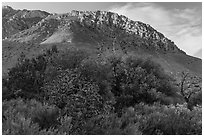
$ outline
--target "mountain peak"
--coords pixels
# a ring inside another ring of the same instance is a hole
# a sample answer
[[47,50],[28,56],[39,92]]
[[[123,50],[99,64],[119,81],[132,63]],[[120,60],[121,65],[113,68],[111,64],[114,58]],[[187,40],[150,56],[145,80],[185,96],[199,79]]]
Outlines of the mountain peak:
[[[22,18],[31,18],[40,17],[40,20],[31,26],[26,27],[28,28],[35,27],[30,30],[15,35],[14,39],[19,38],[25,41],[24,37],[28,37],[27,34],[36,33],[36,29],[43,30],[45,31],[41,25],[44,24],[46,29],[47,34],[43,36],[44,38],[40,36],[42,32],[37,32],[40,39],[34,38],[41,43],[43,42],[42,40],[46,41],[50,36],[62,33],[67,36],[63,38],[67,38],[68,35],[66,30],[70,29],[70,26],[76,26],[76,21],[82,26],[77,26],[84,30],[83,26],[88,29],[92,28],[92,30],[88,30],[91,32],[93,30],[98,31],[98,35],[104,35],[102,34],[108,35],[113,38],[114,37],[119,39],[118,34],[115,32],[120,31],[120,33],[124,33],[125,37],[132,36],[131,42],[132,42],[139,37],[145,41],[146,48],[152,48],[156,50],[166,51],[179,52],[184,52],[179,49],[172,41],[167,38],[161,33],[156,30],[148,24],[143,23],[139,21],[134,21],[130,19],[125,16],[112,12],[108,11],[99,11],[101,10],[93,11],[83,11],[73,10],[67,13],[63,14],[52,14],[45,12],[37,10],[29,11],[31,10],[21,10],[16,13],[13,17]],[[60,41],[68,41],[60,38],[59,42]],[[75,28],[77,29],[76,33],[78,34],[79,28]],[[70,34],[74,30],[69,30]],[[53,26],[48,28],[45,26]],[[86,37],[85,35],[80,37]],[[55,40],[53,41],[57,41],[59,40]],[[63,28],[63,33],[62,31]]]
[[108,26],[109,27],[116,27],[120,29],[124,30],[129,34],[134,35],[138,35],[142,38],[152,41],[157,49],[164,48],[162,49],[168,51],[171,50],[180,51],[180,50],[174,43],[174,42],[165,37],[163,34],[157,31],[152,27],[148,24],[143,23],[139,21],[134,21],[126,17],[127,16],[119,15],[119,14],[108,11],[99,11],[101,10],[93,11],[80,11],[74,10],[67,14],[70,16],[77,16],[79,19],[81,24],[84,24],[93,27],[99,27],[97,28],[103,27],[104,29],[104,25]]
[[12,35],[27,29],[30,28],[41,20],[49,15],[51,15],[50,14],[44,11],[36,10],[29,10],[25,9],[21,10],[16,10],[9,6],[3,6],[2,9],[2,22],[3,39],[6,39],[12,36]]
[[7,5],[2,7],[4,9],[8,9],[13,10],[13,8]]
[[[30,54],[41,52],[44,48],[54,44],[59,45],[63,45],[61,48],[69,46],[73,46],[89,48],[98,54],[109,52],[117,52],[149,55],[158,58],[158,62],[163,62],[164,69],[173,69],[171,65],[170,66],[172,58],[176,65],[184,63],[184,69],[190,62],[193,66],[197,63],[190,57],[189,57],[170,40],[162,34],[149,25],[139,21],[134,21],[122,15],[108,11],[81,11],[73,10],[64,14],[42,14],[44,16],[41,16],[42,11],[34,10],[36,11],[24,10],[15,10],[11,13],[5,15],[2,19],[3,30],[2,33],[3,34],[4,50],[6,51],[4,56],[5,60],[9,60],[6,58],[11,58],[11,62],[16,60],[20,54],[20,52],[14,56],[10,57],[10,54],[17,51],[29,52]],[[192,67],[188,67],[196,72],[200,73],[200,69],[196,67]],[[9,49],[11,44],[14,49]],[[183,64],[180,68],[178,65],[178,69],[182,69]],[[25,46],[15,46],[17,45],[27,45]]]

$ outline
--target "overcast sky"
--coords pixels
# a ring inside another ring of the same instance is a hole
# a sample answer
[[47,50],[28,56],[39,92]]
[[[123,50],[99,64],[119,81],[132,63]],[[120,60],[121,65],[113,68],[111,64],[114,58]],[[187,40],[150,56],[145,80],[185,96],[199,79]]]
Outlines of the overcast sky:
[[35,9],[42,10],[53,13],[64,13],[68,12],[72,10],[103,10],[112,11],[126,16],[135,21],[141,21],[145,23],[149,24],[153,27],[158,31],[162,33],[168,38],[175,42],[175,43],[180,49],[184,50],[188,54],[202,58],[201,52],[202,46],[202,3],[197,2],[193,3],[177,3],[179,2],[169,3],[166,2],[162,3],[142,3],[136,2],[132,3],[104,2],[75,2],[77,3],[71,2],[57,2],[59,3],[53,2],[38,2],[34,3],[28,2],[13,2],[11,3],[7,2],[2,4],[7,5],[12,7],[15,9],[28,9],[33,10]]

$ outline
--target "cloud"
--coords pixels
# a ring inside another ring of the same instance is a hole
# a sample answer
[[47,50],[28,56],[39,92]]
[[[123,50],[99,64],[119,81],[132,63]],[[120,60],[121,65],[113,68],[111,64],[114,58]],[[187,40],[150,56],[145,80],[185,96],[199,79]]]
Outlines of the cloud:
[[201,12],[194,8],[178,9],[168,9],[155,3],[128,3],[125,5],[116,5],[113,7],[111,7],[109,11],[115,12],[119,14],[124,15],[131,19],[135,21],[141,21],[145,23],[149,24],[154,28],[163,34],[168,38],[175,42],[175,44],[181,49],[188,53],[186,54],[194,55],[198,50],[202,48],[202,19]]

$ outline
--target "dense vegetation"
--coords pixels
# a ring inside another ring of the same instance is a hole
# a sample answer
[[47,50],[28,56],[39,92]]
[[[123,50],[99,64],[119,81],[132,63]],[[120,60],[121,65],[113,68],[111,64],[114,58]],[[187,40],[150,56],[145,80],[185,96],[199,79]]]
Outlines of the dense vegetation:
[[[2,130],[3,134],[91,134],[107,134],[105,135],[115,134],[119,135],[126,134],[176,134],[202,134],[202,124],[201,89],[194,89],[192,93],[184,88],[186,83],[185,79],[181,79],[183,84],[176,84],[175,80],[164,72],[160,65],[156,64],[148,58],[142,58],[130,55],[120,53],[93,55],[89,54],[86,50],[82,50],[77,48],[69,48],[63,51],[60,51],[54,46],[44,54],[32,59],[28,59],[22,54],[18,64],[10,70],[7,77],[3,78],[3,109],[3,125]],[[188,94],[188,101],[185,99]]]

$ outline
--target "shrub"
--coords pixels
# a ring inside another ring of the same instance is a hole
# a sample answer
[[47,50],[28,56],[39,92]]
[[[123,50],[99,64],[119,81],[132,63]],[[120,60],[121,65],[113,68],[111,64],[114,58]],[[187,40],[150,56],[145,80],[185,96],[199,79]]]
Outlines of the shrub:
[[111,83],[111,91],[114,95],[116,99],[116,103],[114,106],[116,107],[116,111],[121,112],[121,108],[132,106],[137,103],[143,102],[151,104],[155,102],[164,102],[165,97],[171,96],[175,96],[177,94],[174,90],[173,83],[172,85],[173,80],[170,76],[166,75],[163,69],[159,65],[148,59],[144,59],[133,57],[135,56],[117,57],[118,56],[114,57],[107,58],[108,63],[110,63],[112,75],[109,78],[109,83]]
[[194,108],[193,112],[188,109],[186,104],[182,105],[175,105],[177,106],[171,105],[167,106],[161,105],[156,105],[150,106],[142,104],[140,104],[135,106],[135,110],[140,119],[138,120],[140,124],[139,129],[144,133],[142,134],[147,134],[151,135],[155,134],[176,135],[187,135],[200,134],[202,133],[201,114],[202,116],[201,109],[197,108]]
[[[53,128],[60,124],[58,120],[59,114],[58,116],[58,111],[55,107],[46,105],[47,104],[43,104],[34,100],[30,100],[24,101],[23,100],[19,98],[19,99],[7,101],[4,101],[2,107],[4,119],[3,124],[4,129],[5,127],[5,131],[10,131],[7,133],[11,134],[15,133],[19,135],[22,129],[22,134],[28,134],[26,133],[31,131],[26,128],[34,128],[32,132],[29,134],[37,134],[36,132],[42,129],[46,129]],[[16,132],[12,130],[17,130]],[[15,129],[15,128],[19,128],[20,129]]]
[[178,84],[179,90],[179,92],[187,104],[189,109],[191,109],[198,104],[201,104],[202,103],[202,99],[203,98],[199,98],[199,95],[201,95],[201,97],[202,97],[201,90],[202,88],[200,84],[198,83],[201,83],[200,78],[195,76],[194,77],[189,74],[191,73],[186,72],[183,72],[182,71],[180,80]]
[[104,62],[99,58],[100,59],[94,58],[88,58],[90,59],[83,60],[83,61],[80,66],[77,70],[77,73],[80,73],[80,78],[81,76],[84,80],[89,81],[96,84],[98,88],[98,93],[102,96],[104,100],[111,101],[113,100],[113,96],[111,92],[111,84],[109,80],[111,75],[111,69],[110,65]]
[[7,120],[6,121],[2,123],[2,134],[5,135],[35,135],[39,134],[40,129],[38,125],[33,123],[30,118],[26,119],[19,114],[19,113],[16,115],[12,115],[12,117],[7,118]]
[[21,97],[24,98],[30,98],[28,99],[34,98],[39,99],[42,97],[38,95],[42,93],[41,87],[43,86],[44,80],[44,73],[46,66],[47,62],[45,56],[41,55],[36,58],[30,59],[23,59],[13,68],[11,68],[8,74],[8,78],[6,87],[4,88],[7,88],[11,94],[9,95],[4,96],[3,99],[8,99]]
[[190,101],[189,99],[189,104],[192,109],[193,106],[202,105],[202,91],[200,91],[191,96]]
[[79,115],[83,115],[84,118],[94,116],[92,115],[96,115],[100,112],[97,112],[103,110],[103,103],[104,103],[102,98],[98,93],[98,86],[95,84],[87,81],[82,78],[80,78],[80,74],[70,70],[65,70],[67,71],[62,71],[62,73],[54,80],[50,83],[47,83],[44,88],[44,89],[47,94],[48,100],[50,104],[53,104],[57,106],[62,109],[64,109],[69,116],[76,117]]
[[173,80],[170,76],[166,75],[162,67],[149,59],[142,59],[137,57],[131,56],[126,55],[126,56],[119,54],[115,55],[110,55],[106,57],[100,57],[96,59],[94,58],[90,58],[83,61],[78,69],[78,73],[86,80],[95,82],[99,88],[99,94],[105,99],[109,93],[113,94],[113,97],[109,98],[112,102],[116,101],[114,106],[117,112],[121,112],[122,108],[132,106],[137,103],[143,102],[151,104],[155,102],[159,102],[167,104],[174,103],[174,101],[172,98],[176,97],[176,91],[173,85]]
[[98,85],[99,89],[99,94],[105,98],[110,92],[115,96],[111,98],[112,102],[116,101],[115,107],[117,111],[121,112],[121,109],[124,107],[134,106],[134,104],[141,102],[145,102],[151,104],[158,101],[164,103],[162,102],[169,103],[173,101],[165,100],[169,97],[172,97],[176,95],[176,93],[172,84],[173,80],[170,76],[166,75],[162,67],[157,64],[149,59],[142,59],[137,57],[126,55],[125,56],[120,54],[111,55],[104,57],[100,57],[96,59],[89,58],[88,60],[84,60],[78,70],[82,77],[89,81],[94,81]]
[[53,56],[52,55],[51,61],[51,65],[57,67],[59,67],[64,70],[69,69],[74,69],[78,67],[79,67],[80,63],[85,59],[89,57],[89,53],[88,55],[87,51],[81,49],[75,48],[71,48],[69,49],[68,49],[64,51],[58,52],[58,54],[57,54]]
[[22,58],[18,65],[10,70],[8,79],[3,79],[3,104],[2,108],[3,112],[3,134],[44,134],[49,135],[66,134],[87,134],[106,135],[115,134],[119,135],[132,134],[201,134],[202,130],[202,126],[201,115],[202,109],[199,105],[202,103],[201,92],[198,92],[191,97],[189,102],[192,106],[190,111],[185,104],[181,105],[173,105],[176,99],[179,100],[175,88],[172,83],[173,79],[165,74],[164,70],[160,66],[149,59],[143,59],[128,55],[116,54],[105,56],[92,57],[88,56],[86,51],[78,50],[74,48],[67,51],[60,52],[53,47],[46,55],[42,55],[34,59],[26,59]]
[[60,124],[58,120],[59,114],[59,110],[53,107],[51,107],[44,105],[46,106],[43,106],[34,111],[31,117],[31,118],[33,122],[38,124],[41,129],[57,128],[55,127]]
[[113,113],[107,114],[102,114],[92,118],[87,121],[82,130],[80,133],[80,134],[97,135],[136,135],[141,134],[141,133],[138,128],[138,123],[135,123],[135,114],[130,111],[126,110],[122,115],[121,117],[118,117],[117,114]]

